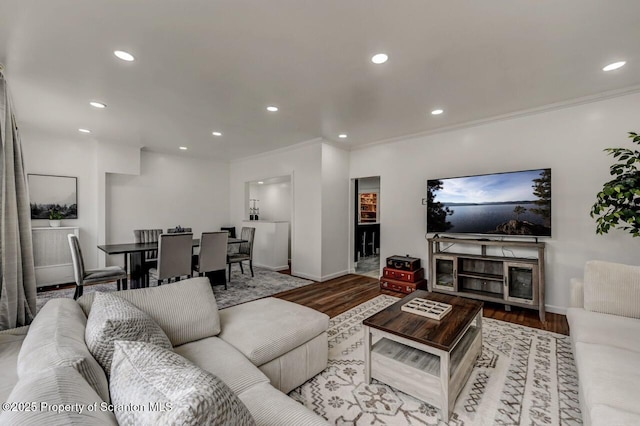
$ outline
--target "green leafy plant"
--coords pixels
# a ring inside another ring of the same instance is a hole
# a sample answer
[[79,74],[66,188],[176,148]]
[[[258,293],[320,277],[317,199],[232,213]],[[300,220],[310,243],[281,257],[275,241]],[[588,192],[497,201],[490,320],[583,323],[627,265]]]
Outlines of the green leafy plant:
[[63,219],[62,214],[57,210],[50,210],[49,213],[49,220],[59,220]]
[[[596,217],[596,234],[605,234],[612,228],[618,228],[629,232],[635,237],[640,236],[640,168],[640,151],[623,148],[608,148],[603,150],[616,159],[616,163],[610,166],[610,173],[614,178],[604,184],[602,189],[597,195],[597,202],[591,207],[590,217]],[[634,144],[640,145],[640,136],[634,132],[629,132],[629,137]]]

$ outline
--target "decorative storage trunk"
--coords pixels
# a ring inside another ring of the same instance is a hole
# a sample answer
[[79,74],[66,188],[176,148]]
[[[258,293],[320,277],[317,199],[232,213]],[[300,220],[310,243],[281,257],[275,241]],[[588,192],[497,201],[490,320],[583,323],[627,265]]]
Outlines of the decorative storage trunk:
[[400,256],[397,255],[386,258],[386,264],[387,268],[398,270],[407,271],[416,271],[421,268],[421,263],[420,258],[416,258],[405,256]]
[[413,283],[380,277],[380,288],[400,292],[407,294],[411,293],[419,289],[422,290],[427,290],[427,281],[423,279]]
[[423,279],[424,279],[424,268],[421,268],[415,271],[407,271],[389,268],[385,267],[383,270],[383,277],[406,282],[414,283]]

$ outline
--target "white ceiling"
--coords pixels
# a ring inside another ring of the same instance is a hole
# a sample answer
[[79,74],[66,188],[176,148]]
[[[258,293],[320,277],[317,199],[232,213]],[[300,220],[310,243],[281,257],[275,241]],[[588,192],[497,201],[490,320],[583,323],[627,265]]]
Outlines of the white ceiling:
[[[637,90],[640,86],[640,0],[396,0],[224,0],[0,0],[0,62],[4,62],[20,125],[74,138],[82,137],[146,147],[151,150],[225,160],[240,158],[321,137],[350,147],[415,133],[433,131],[469,122],[613,91]],[[124,63],[112,55],[114,49],[128,50],[138,58],[134,63]],[[621,70],[605,73],[600,68],[619,59],[628,62]],[[369,59],[376,52],[388,53],[388,63],[374,66]],[[97,110],[87,105],[91,99],[107,103],[106,110]],[[276,114],[264,110],[269,103],[281,107]],[[446,113],[434,117],[428,112],[441,106]],[[78,135],[79,127],[92,129],[92,135]],[[212,137],[213,129],[224,133],[223,137]],[[344,141],[336,136],[343,132],[350,136]],[[178,151],[179,145],[189,146],[189,151]]]

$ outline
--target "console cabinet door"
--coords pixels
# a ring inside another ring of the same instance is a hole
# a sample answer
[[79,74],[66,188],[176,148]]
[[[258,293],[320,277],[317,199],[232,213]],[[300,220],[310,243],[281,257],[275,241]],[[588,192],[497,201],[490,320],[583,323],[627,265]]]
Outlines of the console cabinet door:
[[512,262],[504,262],[504,296],[505,300],[533,305],[537,305],[538,300],[538,284],[537,269],[536,265],[528,263]]
[[457,257],[455,256],[436,254],[433,259],[433,263],[434,277],[433,288],[448,291],[458,291],[457,278]]

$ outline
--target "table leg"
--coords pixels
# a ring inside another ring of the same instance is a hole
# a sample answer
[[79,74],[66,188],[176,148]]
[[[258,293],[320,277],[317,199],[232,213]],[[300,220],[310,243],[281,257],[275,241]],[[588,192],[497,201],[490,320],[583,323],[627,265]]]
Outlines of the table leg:
[[365,384],[371,384],[371,353],[370,355],[371,347],[371,338],[370,327],[366,326],[363,326],[364,336],[364,351],[365,363],[364,367],[365,371],[364,370],[365,376]]
[[133,252],[129,254],[130,258],[129,262],[131,271],[130,274],[130,288],[134,289],[141,288],[144,277],[143,263],[144,253],[142,252]]
[[449,395],[450,365],[450,355],[448,352],[444,351],[440,358],[440,377],[442,389],[442,404],[441,408],[444,418],[449,419],[452,413],[453,409],[453,402],[455,402],[455,397],[453,401],[450,401]]

